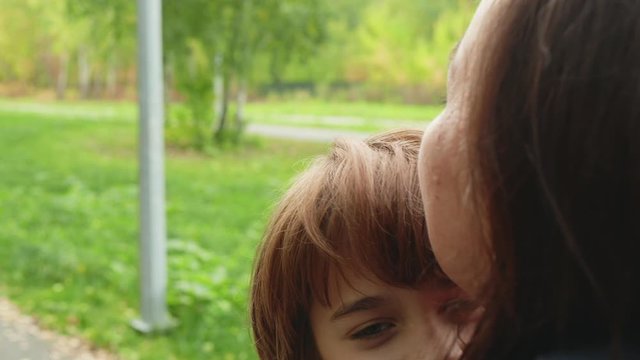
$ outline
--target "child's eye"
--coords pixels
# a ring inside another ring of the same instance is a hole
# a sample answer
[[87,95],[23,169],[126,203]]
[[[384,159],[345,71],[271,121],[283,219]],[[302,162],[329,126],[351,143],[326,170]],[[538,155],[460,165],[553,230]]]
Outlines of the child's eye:
[[383,335],[397,326],[391,322],[378,322],[367,326],[350,335],[350,339],[354,340],[373,339]]

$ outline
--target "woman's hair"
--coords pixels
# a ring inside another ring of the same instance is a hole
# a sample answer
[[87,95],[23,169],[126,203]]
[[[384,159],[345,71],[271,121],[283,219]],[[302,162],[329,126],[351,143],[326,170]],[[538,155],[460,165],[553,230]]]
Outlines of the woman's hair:
[[388,284],[410,287],[423,283],[437,270],[432,252],[428,244],[423,209],[420,197],[416,166],[422,131],[402,129],[363,140],[338,140],[328,155],[318,158],[297,180],[284,196],[272,217],[257,256],[252,283],[251,306],[252,327],[256,346],[261,360],[319,359],[309,322],[309,311],[314,300],[325,306],[330,305],[328,290],[330,273],[340,273],[347,269],[367,277],[374,277]]
[[596,343],[613,345],[614,350],[637,333],[640,322],[640,0],[512,0],[499,6],[499,21],[483,36],[492,37],[486,48],[477,49],[468,79],[475,85],[465,96],[469,130],[467,141],[473,199],[479,214],[483,214],[483,230],[493,262],[491,276],[484,294],[486,315],[464,357],[476,359],[526,359],[553,349],[569,349]]

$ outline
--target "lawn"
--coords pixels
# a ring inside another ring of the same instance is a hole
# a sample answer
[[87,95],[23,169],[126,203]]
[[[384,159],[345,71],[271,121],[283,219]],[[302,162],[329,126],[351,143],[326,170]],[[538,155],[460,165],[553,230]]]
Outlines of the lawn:
[[[282,125],[298,127],[325,128],[340,129],[352,131],[377,132],[399,127],[423,128],[427,122],[437,116],[442,109],[442,105],[407,105],[360,102],[328,102],[317,100],[304,100],[306,101],[252,102],[247,104],[245,112],[250,123]],[[127,102],[88,102],[38,103],[28,99],[7,101],[0,99],[0,110],[28,114],[44,114],[89,120],[102,120],[106,119],[134,121],[136,114],[135,104]],[[178,104],[172,106],[170,113],[181,112],[182,106]]]
[[204,155],[168,150],[167,166],[168,225],[170,278],[169,301],[171,313],[179,322],[178,327],[168,334],[149,337],[137,334],[127,325],[137,314],[137,182],[135,109],[132,104],[109,105],[93,103],[33,106],[30,102],[11,102],[4,100],[0,102],[0,260],[0,292],[14,301],[25,311],[36,316],[44,326],[60,332],[83,337],[128,359],[254,359],[247,319],[246,301],[253,256],[271,206],[294,174],[304,167],[306,160],[326,150],[326,145],[256,140],[249,147]]

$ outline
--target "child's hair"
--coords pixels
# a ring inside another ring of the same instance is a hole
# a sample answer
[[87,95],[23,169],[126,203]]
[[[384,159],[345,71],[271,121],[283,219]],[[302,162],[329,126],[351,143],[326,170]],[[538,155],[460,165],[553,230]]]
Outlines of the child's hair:
[[420,195],[416,168],[422,133],[418,130],[399,130],[372,137],[366,140],[337,140],[327,156],[320,157],[299,177],[280,202],[267,228],[263,243],[258,252],[253,278],[251,300],[252,325],[255,342],[260,358],[269,360],[318,359],[319,355],[315,346],[309,322],[309,311],[314,300],[329,306],[329,273],[342,274],[345,269],[370,278],[374,277],[388,284],[401,287],[415,287],[439,272],[428,242],[423,206]]

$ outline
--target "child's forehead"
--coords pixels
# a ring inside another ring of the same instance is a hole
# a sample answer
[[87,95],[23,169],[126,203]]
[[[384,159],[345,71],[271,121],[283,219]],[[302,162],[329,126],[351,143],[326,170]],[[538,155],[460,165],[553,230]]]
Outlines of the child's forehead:
[[391,286],[380,279],[371,271],[367,269],[356,268],[352,266],[340,266],[334,265],[329,267],[329,271],[326,274],[326,296],[330,304],[323,304],[328,305],[339,303],[351,302],[351,298],[368,295],[368,296],[380,292],[380,289]]
[[324,273],[323,284],[317,284],[319,288],[316,292],[315,300],[326,306],[330,306],[335,303],[343,303],[352,298],[362,296],[366,296],[381,295],[390,289],[397,288],[418,288],[422,284],[405,284],[385,281],[376,275],[373,270],[360,266],[339,266],[332,263]]
[[[396,237],[381,236],[355,237],[346,239],[342,237],[336,241],[339,236],[334,232],[333,252],[324,252],[321,246],[315,244],[308,248],[311,252],[304,256],[308,260],[306,268],[308,282],[315,299],[325,304],[331,302],[336,295],[347,290],[362,290],[356,284],[361,287],[363,283],[381,286],[409,289],[417,289],[426,282],[438,277],[437,266],[429,250],[424,246],[417,244],[410,245],[406,241],[413,241],[414,237],[406,237],[403,250],[399,248],[401,240]],[[331,237],[326,232],[325,237]]]
[[436,275],[414,284],[407,284],[387,282],[379,278],[372,272],[365,269],[355,269],[351,267],[342,267],[332,266],[327,273],[327,285],[326,289],[327,293],[328,303],[315,299],[315,302],[319,302],[326,307],[334,307],[338,304],[343,304],[352,302],[363,297],[371,297],[385,299],[392,299],[394,294],[403,293],[407,291],[416,291],[426,294],[430,294],[437,293],[443,290],[457,288],[449,279],[440,277]]
[[[343,248],[334,253],[336,257],[320,251],[313,254],[307,268],[311,287],[315,299],[325,303],[330,302],[337,294],[352,290],[359,291],[365,286],[374,285],[380,287],[390,287],[408,289],[417,289],[425,287],[451,287],[453,283],[441,270],[429,250],[420,254],[420,250],[410,251],[404,251],[402,256],[393,256],[391,260],[384,251],[385,247],[373,246],[356,247],[349,249]],[[368,240],[378,244],[389,239],[374,238]]]

